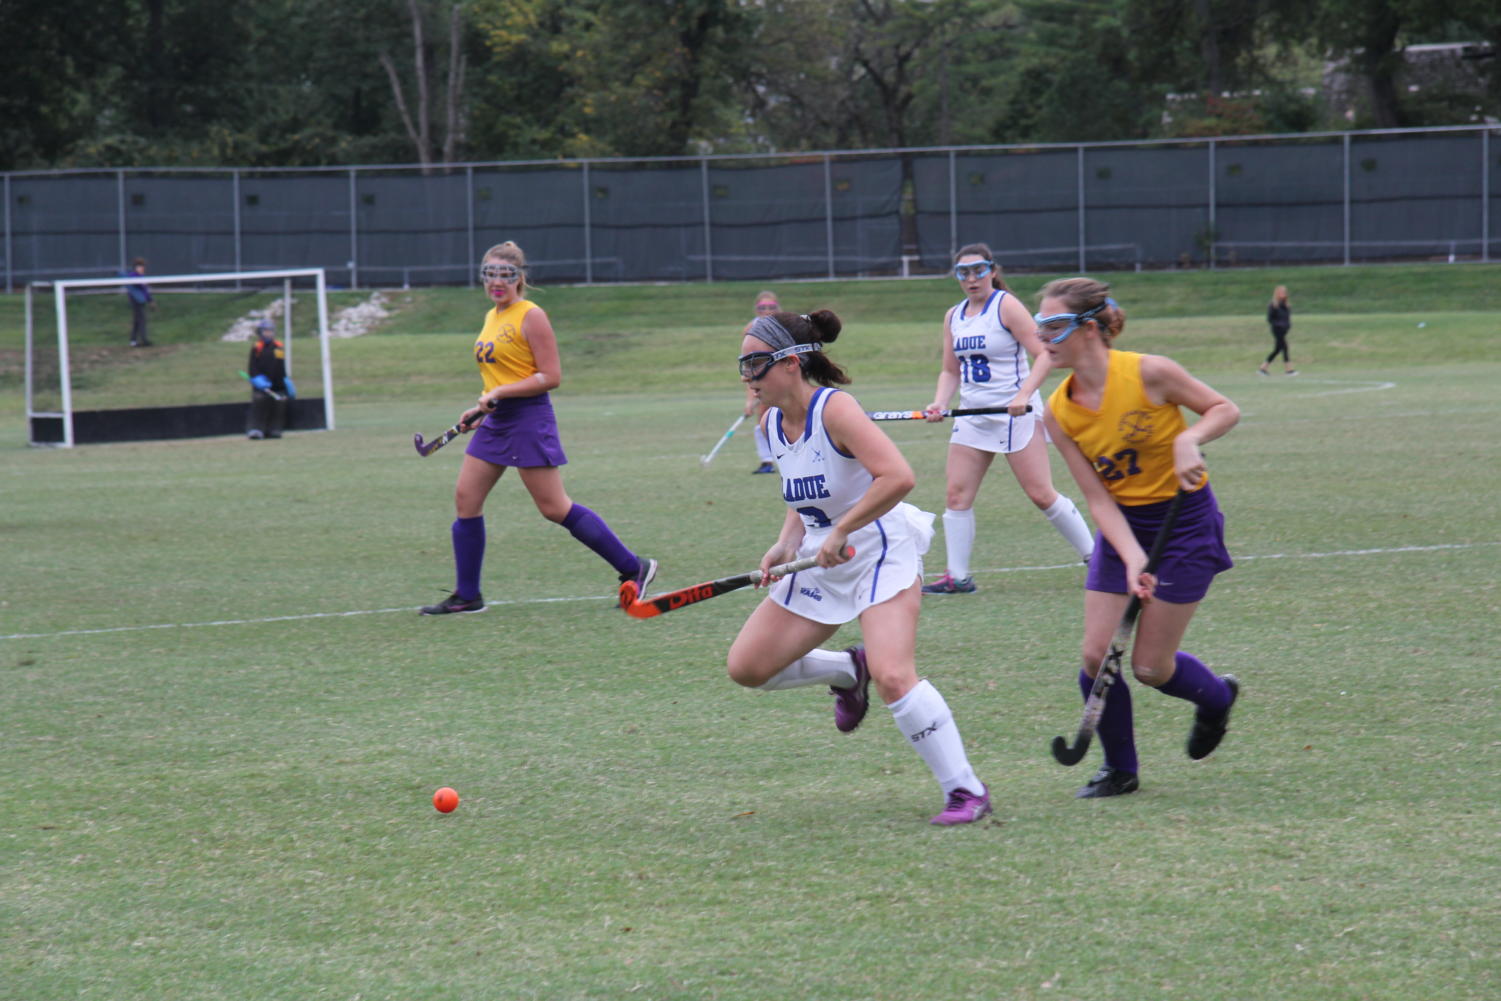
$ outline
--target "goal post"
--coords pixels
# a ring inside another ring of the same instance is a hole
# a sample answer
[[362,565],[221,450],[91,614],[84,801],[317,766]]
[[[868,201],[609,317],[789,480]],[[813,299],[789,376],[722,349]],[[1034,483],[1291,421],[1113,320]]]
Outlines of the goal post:
[[[335,426],[326,275],[323,268],[306,268],[156,276],[131,274],[107,278],[62,279],[30,282],[24,288],[25,366],[25,398],[30,444],[72,447],[78,442],[75,424],[81,412],[75,408],[67,297],[71,290],[121,288],[132,285],[163,286],[229,283],[266,286],[278,281],[281,286],[281,327],[289,375],[292,362],[292,293],[294,280],[312,280],[316,301],[316,334],[319,345],[322,395],[320,420],[323,429],[332,430]],[[59,407],[53,408],[38,406],[38,345],[33,292],[51,289],[56,321],[56,367]],[[223,426],[222,413],[218,422],[205,422],[204,428]],[[204,434],[227,433],[219,430],[204,430]]]

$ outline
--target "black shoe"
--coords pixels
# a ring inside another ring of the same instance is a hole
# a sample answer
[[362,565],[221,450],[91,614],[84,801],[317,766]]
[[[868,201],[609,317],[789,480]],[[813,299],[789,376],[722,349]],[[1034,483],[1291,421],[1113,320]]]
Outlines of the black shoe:
[[439,604],[422,607],[420,611],[421,615],[437,615],[480,612],[486,607],[481,594],[477,594],[473,599],[464,599],[455,592]]
[[1186,744],[1187,754],[1192,760],[1202,760],[1215,750],[1222,740],[1227,730],[1230,713],[1237,698],[1240,685],[1234,675],[1225,674],[1224,680],[1231,692],[1231,702],[1221,714],[1206,716],[1202,709],[1196,710],[1195,720]]
[[776,470],[772,462],[767,462],[762,462],[757,468],[753,470],[753,474],[774,474]]
[[1137,774],[1125,772],[1106,765],[1101,768],[1088,782],[1075,793],[1076,798],[1099,798],[1123,795],[1133,793],[1139,789],[1139,780]]
[[[638,556],[639,568],[637,573],[634,577],[628,574],[620,574],[620,580],[622,584],[629,581],[634,581],[636,588],[636,600],[644,600],[647,589],[656,576],[658,569],[658,562],[654,559]],[[626,599],[623,593],[620,598],[620,607],[625,608]]]

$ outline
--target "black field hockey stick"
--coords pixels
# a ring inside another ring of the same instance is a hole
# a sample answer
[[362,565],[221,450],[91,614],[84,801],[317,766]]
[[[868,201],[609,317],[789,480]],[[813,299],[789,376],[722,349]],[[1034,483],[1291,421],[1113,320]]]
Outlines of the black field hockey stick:
[[419,433],[414,434],[413,443],[418,455],[425,457],[430,455],[447,444],[455,438],[471,429],[459,422],[430,442],[425,442],[423,435]]
[[[1068,766],[1076,765],[1086,754],[1099,724],[1111,687],[1121,679],[1123,656],[1142,606],[1142,600],[1133,593],[1087,697],[1079,730],[1071,746],[1063,736],[1055,737],[1051,746],[1052,754],[1059,763]],[[1186,492],[1180,488],[1173,498],[1161,524],[1148,557],[1144,572],[1154,573],[1177,520]]]
[[[922,420],[927,418],[926,412],[921,410],[905,410],[901,411],[882,411],[868,412],[867,416],[871,419],[877,421]],[[1008,407],[993,407],[967,408],[944,410],[941,415],[946,418],[977,415],[1008,414]],[[1031,412],[1032,408],[1029,404],[1025,412]]]
[[[620,585],[620,605],[628,615],[642,619],[650,618],[736,590],[759,583],[764,575],[758,570],[722,578],[668,592],[652,598],[641,598],[636,592],[636,583],[631,579]],[[767,576],[780,577],[816,566],[816,558],[811,556],[772,567]],[[849,555],[854,556],[854,549],[846,549]]]

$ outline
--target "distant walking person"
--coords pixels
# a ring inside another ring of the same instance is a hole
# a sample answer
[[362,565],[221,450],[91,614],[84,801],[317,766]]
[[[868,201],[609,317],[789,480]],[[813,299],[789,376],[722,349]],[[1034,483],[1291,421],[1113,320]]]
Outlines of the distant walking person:
[[487,539],[483,508],[489,494],[509,467],[513,467],[542,517],[560,525],[614,568],[621,580],[635,580],[638,595],[645,595],[658,566],[656,560],[639,556],[626,547],[597,513],[573,501],[564,489],[561,468],[566,462],[549,393],[561,383],[562,373],[556,336],[546,312],[526,298],[526,260],[521,248],[509,240],[489,249],[482,258],[479,276],[492,306],[471,349],[485,386],[476,405],[463,412],[458,423],[466,429],[478,426],[464,456],[455,488],[456,518],[450,527],[457,582],[451,595],[440,603],[421,608],[423,616],[480,612],[486,607],[479,587]]
[[1286,286],[1280,285],[1275,288],[1267,310],[1267,318],[1274,341],[1274,348],[1259,368],[1259,375],[1268,376],[1268,366],[1280,353],[1283,358],[1286,376],[1297,376],[1297,371],[1292,367],[1286,339],[1291,325],[1291,313]]
[[[147,309],[155,306],[154,299],[147,284],[128,284],[125,289],[131,309],[132,325],[129,344],[133,347],[148,347],[153,345],[148,336],[147,323]],[[147,264],[145,259],[138,257],[133,260],[131,269],[120,274],[127,277],[133,275],[145,275]]]
[[973,593],[976,589],[970,567],[976,520],[973,507],[983,479],[997,454],[1003,455],[1024,493],[1086,563],[1093,550],[1093,534],[1072,500],[1053,487],[1039,388],[1052,367],[1035,333],[1033,319],[1023,304],[1010,292],[988,246],[978,242],[961,248],[954,258],[954,275],[965,297],[945,314],[942,330],[942,361],[933,400],[925,410],[928,421],[939,422],[957,388],[961,408],[1005,407],[1006,414],[954,418],[946,464],[946,498],[943,522],[947,561],[946,574],[922,588],[925,594]]

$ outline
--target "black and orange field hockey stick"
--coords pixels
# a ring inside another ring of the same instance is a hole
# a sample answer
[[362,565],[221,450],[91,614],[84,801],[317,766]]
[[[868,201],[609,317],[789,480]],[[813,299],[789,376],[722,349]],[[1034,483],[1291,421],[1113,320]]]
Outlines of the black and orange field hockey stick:
[[[627,580],[620,585],[620,605],[628,615],[642,619],[650,618],[736,590],[759,583],[762,579],[762,572],[758,569],[749,572],[705,582],[644,599],[637,594],[635,580]],[[816,566],[816,558],[811,556],[772,567],[767,577],[778,578]],[[849,555],[854,555],[854,549],[846,549]]]

